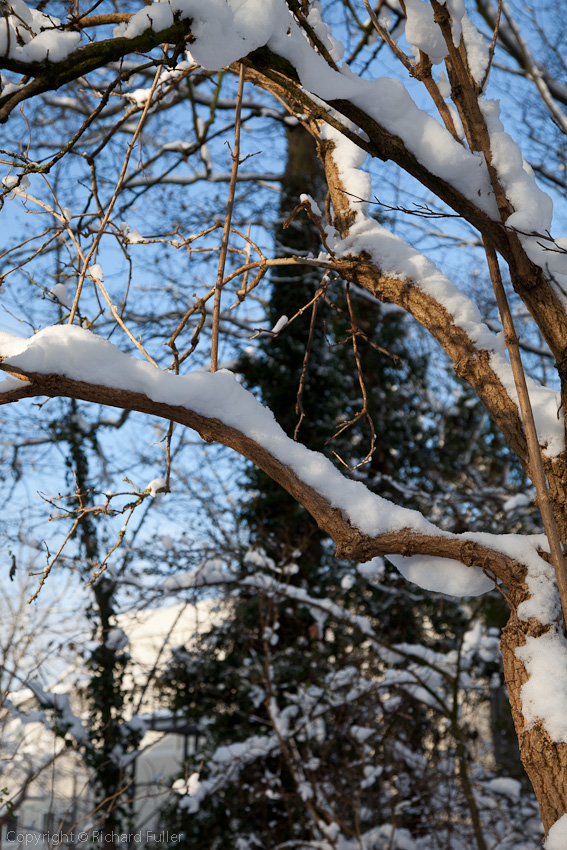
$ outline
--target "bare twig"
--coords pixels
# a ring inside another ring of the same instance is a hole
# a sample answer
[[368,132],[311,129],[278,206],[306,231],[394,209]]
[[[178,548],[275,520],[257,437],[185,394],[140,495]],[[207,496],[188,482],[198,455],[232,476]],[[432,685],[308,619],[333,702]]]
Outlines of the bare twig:
[[46,566],[42,572],[38,587],[28,600],[28,604],[32,602],[36,599],[43,587],[53,567],[66,545],[68,541],[73,535],[78,526],[81,517],[78,516],[60,546],[53,558],[49,559],[49,551],[48,554],[48,560]]
[[498,5],[492,40],[489,51],[489,56],[487,65],[480,87],[480,92],[484,91],[485,86],[493,63],[495,49],[497,41],[500,22],[502,9],[502,0],[498,0]]
[[333,451],[336,458],[351,471],[367,463],[370,459],[375,450],[375,430],[373,422],[368,409],[368,402],[367,395],[357,343],[357,326],[353,309],[350,291],[350,286],[347,282],[346,289],[346,295],[349,315],[351,323],[351,334],[353,350],[357,367],[357,373],[363,401],[362,409],[350,420],[342,425],[336,432],[327,442],[327,444],[338,437],[342,433],[362,418],[365,418],[370,428],[371,434],[371,442],[369,450],[363,460],[351,468],[340,456],[337,452]]
[[305,386],[305,381],[309,357],[312,347],[314,335],[315,323],[318,306],[318,299],[313,299],[312,311],[311,316],[308,340],[305,349],[302,367],[302,372],[300,378],[296,400],[295,412],[300,416],[294,431],[294,440],[297,440],[299,430],[305,415],[303,407],[303,397]]
[[234,149],[231,153],[232,159],[232,169],[228,200],[217,276],[213,314],[213,324],[211,350],[211,372],[216,372],[218,360],[218,343],[222,286],[230,232],[230,227],[234,202],[239,161],[240,143],[240,121],[245,72],[244,64],[240,64],[239,83],[235,116]]
[[364,0],[364,4],[370,16],[370,18],[374,27],[380,36],[388,45],[393,52],[411,74],[413,74],[415,67],[413,63],[409,58],[399,47],[390,34],[379,22],[378,18],[370,5],[369,0]]

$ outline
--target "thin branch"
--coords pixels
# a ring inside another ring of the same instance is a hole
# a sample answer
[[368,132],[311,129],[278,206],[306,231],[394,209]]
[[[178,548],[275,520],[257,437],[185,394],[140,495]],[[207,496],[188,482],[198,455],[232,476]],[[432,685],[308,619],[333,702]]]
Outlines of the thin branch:
[[404,66],[412,75],[415,69],[415,65],[403,51],[399,47],[388,31],[380,24],[377,16],[370,5],[369,0],[364,0],[364,4],[368,12],[373,25],[380,36],[388,45],[395,55],[401,61]]
[[563,111],[558,108],[541,69],[533,58],[528,45],[515,23],[511,11],[506,3],[500,0],[499,5],[499,12],[502,6],[508,25],[516,40],[522,59],[522,63],[529,78],[535,83],[541,98],[549,111],[552,117],[557,123],[563,133],[567,135],[567,117]]
[[299,430],[305,415],[303,407],[303,396],[305,385],[305,381],[309,357],[312,347],[314,335],[315,323],[318,306],[318,299],[314,298],[313,301],[308,339],[306,344],[296,401],[295,412],[300,416],[294,431],[294,440],[297,440]]
[[225,266],[236,187],[237,176],[239,163],[240,143],[241,108],[245,76],[245,65],[240,64],[239,83],[235,116],[234,151],[231,151],[232,161],[231,179],[221,247],[215,292],[215,296],[213,312],[213,323],[211,353],[211,364],[210,371],[214,373],[217,369],[218,357],[218,346],[220,315],[221,297]]
[[502,0],[498,0],[498,5],[495,23],[494,26],[493,36],[489,50],[489,56],[487,65],[480,87],[480,91],[483,92],[492,66],[499,31],[502,8]]
[[36,590],[28,600],[28,603],[32,603],[36,599],[44,585],[54,565],[57,561],[61,553],[65,547],[68,541],[73,535],[80,521],[81,516],[78,516],[75,520],[71,528],[67,534],[53,558],[49,559],[49,552],[48,555],[48,561],[45,568],[42,572],[39,584]]
[[354,313],[350,291],[350,286],[347,282],[346,289],[346,295],[351,328],[351,335],[353,351],[355,358],[357,369],[357,374],[362,395],[363,403],[362,409],[350,420],[342,425],[327,443],[332,441],[361,418],[365,418],[369,425],[371,433],[371,443],[370,448],[365,458],[352,468],[343,460],[337,452],[333,451],[334,456],[351,471],[369,462],[375,450],[375,430],[373,421],[368,410],[368,400],[357,343],[357,325]]

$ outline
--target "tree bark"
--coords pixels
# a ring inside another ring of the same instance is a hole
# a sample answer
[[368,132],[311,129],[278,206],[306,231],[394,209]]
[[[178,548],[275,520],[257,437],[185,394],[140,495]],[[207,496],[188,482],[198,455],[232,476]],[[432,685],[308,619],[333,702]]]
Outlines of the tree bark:
[[554,742],[540,720],[529,728],[524,715],[522,703],[521,688],[530,679],[525,665],[516,655],[516,650],[525,645],[527,637],[539,637],[549,629],[533,618],[528,621],[520,620],[515,612],[518,605],[530,596],[526,583],[517,583],[511,593],[512,613],[502,633],[501,646],[505,677],[514,724],[519,744],[521,758],[537,798],[546,835],[556,821],[567,812],[567,744]]

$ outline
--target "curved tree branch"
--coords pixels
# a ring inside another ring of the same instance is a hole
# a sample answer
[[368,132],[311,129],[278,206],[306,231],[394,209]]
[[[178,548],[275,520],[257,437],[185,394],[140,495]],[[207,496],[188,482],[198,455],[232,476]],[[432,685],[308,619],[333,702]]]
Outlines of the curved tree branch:
[[[482,567],[506,584],[522,579],[526,568],[497,550],[460,536],[439,531],[438,536],[430,523],[431,533],[417,531],[409,526],[398,531],[388,531],[374,536],[363,532],[352,525],[339,508],[333,506],[329,498],[321,494],[288,465],[246,433],[215,418],[206,416],[184,405],[173,405],[155,401],[143,393],[109,387],[102,384],[73,379],[61,373],[41,374],[4,363],[0,368],[23,379],[23,384],[0,393],[0,403],[12,403],[24,398],[41,397],[67,397],[127,410],[134,410],[181,424],[194,430],[207,442],[217,441],[251,460],[304,506],[324,531],[335,541],[338,557],[362,561],[370,560],[378,555],[397,554],[403,556],[426,555],[457,560],[468,566]],[[168,379],[183,381],[183,377],[169,375]],[[418,512],[408,511],[407,515],[419,517]],[[369,498],[378,498],[368,492]],[[183,391],[180,382],[180,397]]]

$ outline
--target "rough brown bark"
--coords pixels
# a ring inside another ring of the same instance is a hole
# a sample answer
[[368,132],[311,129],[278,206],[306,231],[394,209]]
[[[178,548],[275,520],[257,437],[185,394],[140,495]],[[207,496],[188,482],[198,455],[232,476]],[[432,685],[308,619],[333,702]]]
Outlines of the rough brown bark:
[[525,583],[516,580],[510,593],[512,613],[508,622],[502,633],[501,648],[505,677],[514,724],[520,748],[521,758],[539,804],[541,817],[546,833],[567,810],[567,745],[553,741],[541,721],[528,728],[522,709],[521,689],[529,677],[524,664],[515,654],[517,648],[525,645],[527,637],[539,637],[548,629],[536,620],[524,621],[516,617],[515,608],[530,595]]

